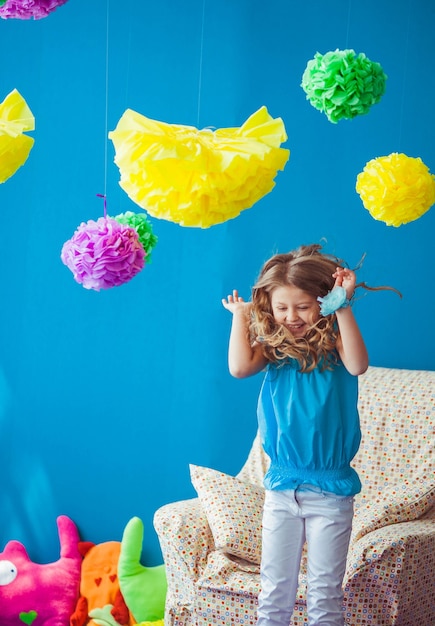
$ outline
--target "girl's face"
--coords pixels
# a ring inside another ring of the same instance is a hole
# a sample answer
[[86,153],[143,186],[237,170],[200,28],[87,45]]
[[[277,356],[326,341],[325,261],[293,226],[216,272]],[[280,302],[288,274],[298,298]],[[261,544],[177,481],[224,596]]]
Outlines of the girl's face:
[[319,318],[320,312],[319,304],[315,298],[306,292],[294,286],[281,286],[275,288],[271,293],[271,301],[272,311],[274,318],[277,322],[286,326],[291,333],[296,337],[303,337],[309,328]]

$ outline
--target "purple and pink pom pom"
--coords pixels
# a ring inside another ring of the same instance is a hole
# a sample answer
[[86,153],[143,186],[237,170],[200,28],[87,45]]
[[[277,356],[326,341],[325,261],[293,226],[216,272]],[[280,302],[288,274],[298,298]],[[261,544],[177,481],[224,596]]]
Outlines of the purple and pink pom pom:
[[19,19],[38,19],[45,18],[59,6],[64,4],[68,1],[66,0],[0,0],[0,17],[4,19],[16,18]]
[[72,272],[75,280],[87,289],[93,289],[97,291],[122,285],[130,280],[144,268],[146,254],[135,229],[108,217],[101,217],[96,221],[90,220],[86,223],[81,223],[70,240],[64,243],[61,253],[61,260]]

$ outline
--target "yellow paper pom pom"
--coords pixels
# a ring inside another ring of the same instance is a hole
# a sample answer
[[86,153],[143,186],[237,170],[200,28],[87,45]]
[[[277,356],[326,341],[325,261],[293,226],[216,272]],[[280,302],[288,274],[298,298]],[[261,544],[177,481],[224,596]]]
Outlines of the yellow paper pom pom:
[[256,111],[240,128],[207,129],[199,130],[192,126],[173,125],[153,120],[129,109],[124,112],[115,129],[108,134],[115,147],[115,162],[119,167],[121,175],[120,185],[132,200],[154,217],[175,222],[183,226],[206,228],[237,216],[272,190],[278,170],[283,170],[289,156],[289,151],[279,147],[287,138],[284,125],[280,118],[272,119],[265,106]]
[[435,177],[420,158],[415,158],[399,153],[393,153],[388,156],[379,157],[368,162],[361,173],[357,177],[356,190],[362,200],[364,207],[369,211],[373,218],[384,222],[388,225],[397,227],[421,217],[435,202]]
[[15,88],[5,99],[0,105],[0,183],[5,182],[9,178],[24,164],[28,157],[34,142],[34,139],[23,134],[24,131],[34,130],[35,126],[34,117],[26,102]]

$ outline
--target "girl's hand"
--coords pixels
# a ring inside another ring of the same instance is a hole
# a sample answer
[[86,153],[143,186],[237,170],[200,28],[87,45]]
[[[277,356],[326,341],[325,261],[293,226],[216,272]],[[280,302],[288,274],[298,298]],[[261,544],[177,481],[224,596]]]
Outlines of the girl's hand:
[[356,282],[356,274],[352,270],[344,268],[338,267],[332,276],[336,279],[334,286],[341,286],[345,289],[346,293],[346,297],[350,300],[354,293]]
[[233,290],[232,295],[228,295],[226,299],[223,297],[222,302],[223,306],[233,314],[238,311],[242,311],[247,314],[251,311],[252,303],[250,302],[245,302],[242,297],[239,296],[237,290]]
[[233,290],[232,294],[222,299],[222,305],[232,313],[232,320],[228,353],[228,364],[231,375],[237,378],[245,378],[258,373],[266,366],[267,361],[263,354],[262,347],[258,344],[252,342],[249,330],[252,307],[252,302],[246,302],[238,294],[238,290]]

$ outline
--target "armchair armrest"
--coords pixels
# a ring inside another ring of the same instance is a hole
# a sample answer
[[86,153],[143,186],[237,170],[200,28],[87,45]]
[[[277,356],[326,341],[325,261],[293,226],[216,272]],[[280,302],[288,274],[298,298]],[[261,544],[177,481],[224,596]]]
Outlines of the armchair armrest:
[[168,587],[166,605],[166,611],[185,609],[192,612],[194,606],[195,584],[206,565],[208,553],[215,549],[212,534],[205,515],[202,509],[198,497],[165,505],[156,511],[154,518],[154,526],[160,542],[167,573]]
[[424,624],[435,623],[435,589],[433,585],[433,572],[435,568],[435,525],[431,515],[426,515],[424,519],[398,523],[383,527],[365,535],[350,546],[344,583],[346,607],[345,618],[347,624],[381,624],[390,623],[411,624]]

